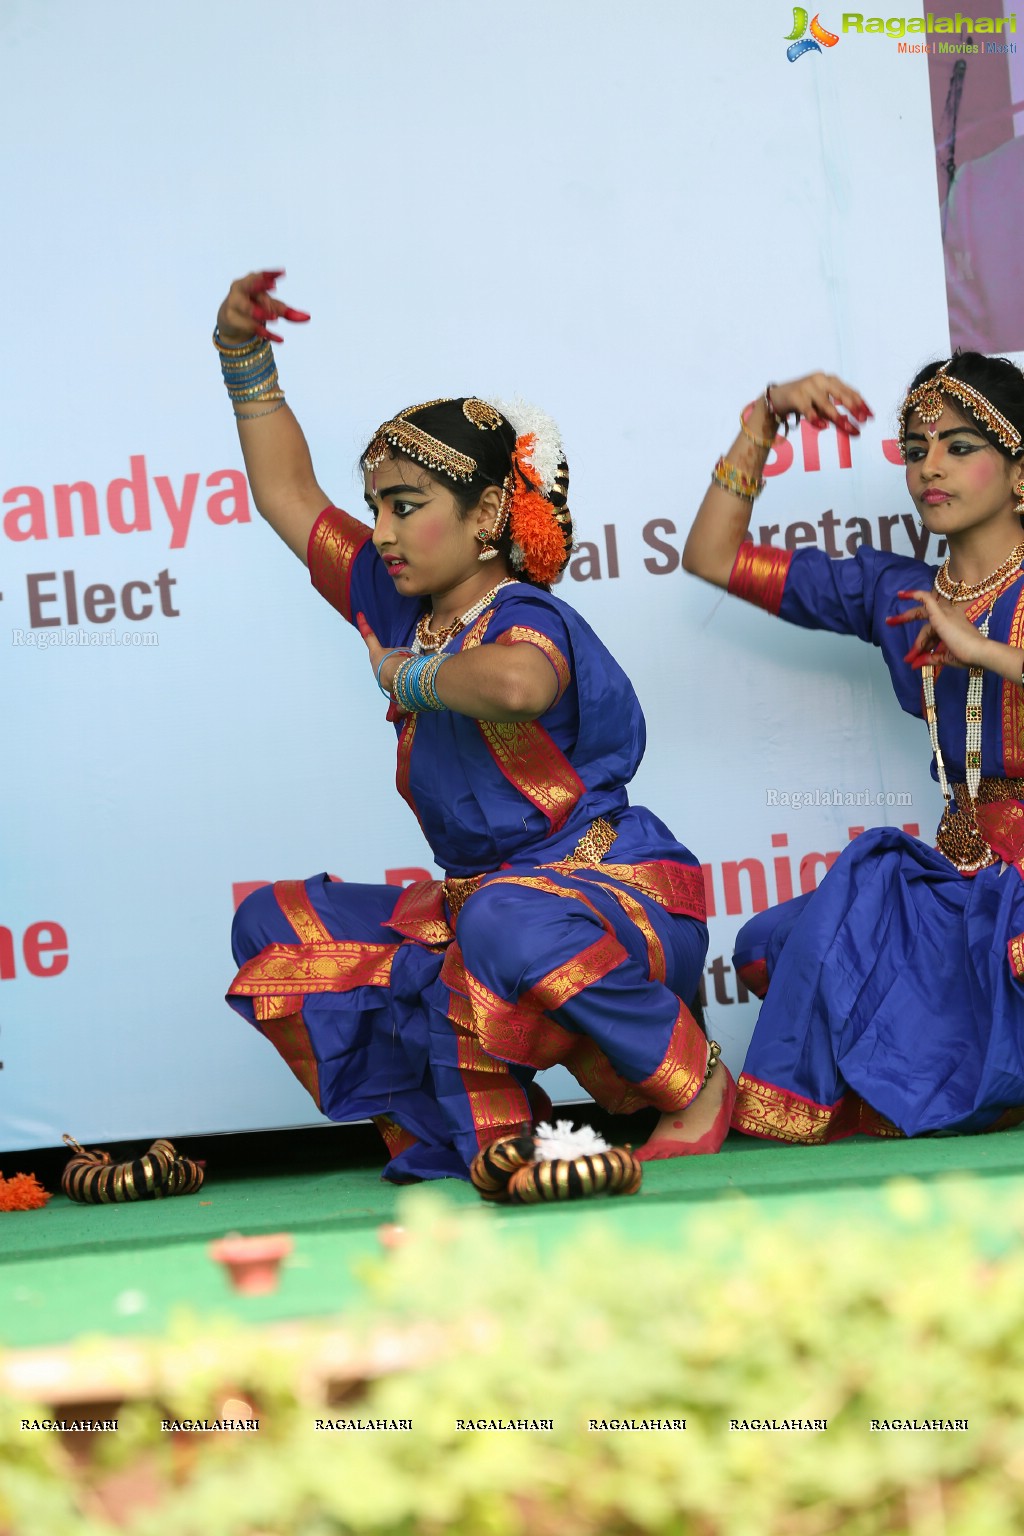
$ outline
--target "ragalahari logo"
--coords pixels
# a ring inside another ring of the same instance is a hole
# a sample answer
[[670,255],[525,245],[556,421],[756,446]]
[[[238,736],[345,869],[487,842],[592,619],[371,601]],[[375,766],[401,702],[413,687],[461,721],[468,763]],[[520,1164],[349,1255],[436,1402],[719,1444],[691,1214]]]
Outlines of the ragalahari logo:
[[810,36],[805,36],[808,30],[808,11],[803,7],[795,6],[793,10],[794,23],[792,31],[785,37],[790,43],[786,54],[790,62],[795,62],[798,58],[811,51],[821,52],[823,48],[833,48],[838,42],[840,38],[823,27],[817,14],[812,19],[809,26]]

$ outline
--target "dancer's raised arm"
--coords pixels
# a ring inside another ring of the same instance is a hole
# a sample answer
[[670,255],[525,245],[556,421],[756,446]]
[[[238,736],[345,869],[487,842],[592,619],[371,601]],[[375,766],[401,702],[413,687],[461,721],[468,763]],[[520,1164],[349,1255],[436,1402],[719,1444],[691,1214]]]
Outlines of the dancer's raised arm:
[[304,322],[310,316],[283,303],[271,291],[282,272],[255,272],[233,282],[219,310],[215,338],[235,416],[249,482],[258,511],[300,559],[306,561],[309,535],[317,518],[331,499],[318,485],[305,437],[281,390],[270,342],[283,339],[266,327],[281,320]]
[[793,382],[769,385],[763,395],[741,413],[741,430],[724,456],[716,463],[711,484],[699,508],[683,552],[683,569],[723,588],[727,588],[739,548],[747,536],[750,513],[763,484],[762,471],[783,420],[804,416],[815,426],[824,427],[829,422],[853,436],[860,435],[856,422],[864,422],[872,414],[860,394],[835,376],[818,372]]

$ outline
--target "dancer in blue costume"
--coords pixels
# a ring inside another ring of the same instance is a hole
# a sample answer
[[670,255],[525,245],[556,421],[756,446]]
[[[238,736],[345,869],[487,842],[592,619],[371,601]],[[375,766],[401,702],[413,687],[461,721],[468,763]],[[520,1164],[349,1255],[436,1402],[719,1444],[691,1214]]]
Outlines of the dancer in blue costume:
[[[692,1014],[707,947],[702,875],[693,855],[647,810],[629,804],[626,788],[646,745],[643,715],[629,681],[584,620],[549,590],[573,547],[566,466],[553,422],[529,408],[497,406],[475,398],[439,400],[404,410],[381,426],[362,458],[370,526],[335,508],[317,483],[304,437],[279,387],[268,323],[309,318],[273,296],[277,273],[256,273],[235,283],[221,308],[215,335],[256,505],[310,572],[314,586],[360,633],[398,735],[398,784],[447,878],[402,888],[341,883],[322,875],[258,890],[238,910],[232,939],[238,970],[228,1001],[272,1042],[330,1119],[374,1118],[391,1153],[388,1178],[465,1176],[478,1149],[529,1124],[547,1100],[532,1087],[534,1072],[562,1062],[603,1107],[621,1112],[654,1105],[663,1116],[641,1158],[717,1150],[726,1133],[735,1085]],[[350,813],[363,804],[354,767]]]
[[[818,550],[785,551],[746,543],[749,512],[782,417],[801,416],[855,435],[870,413],[862,397],[836,377],[820,374],[769,389],[750,411],[697,516],[684,555],[685,568],[802,627],[854,635],[879,647],[902,709],[926,721],[933,748],[933,772],[947,801],[934,848],[889,826],[853,839],[815,891],[756,916],[738,934],[735,962],[746,984],[764,998],[739,1084],[732,1124],[748,1134],[799,1142],[828,1141],[855,1133],[898,1135],[993,1130],[1024,1119],[1024,582],[1022,576],[1024,377],[1011,363],[974,353],[960,353],[917,374],[900,411],[900,434],[908,489],[926,529],[947,541],[949,555],[942,568],[864,546],[850,559],[833,560]],[[908,653],[903,625],[923,622]]]

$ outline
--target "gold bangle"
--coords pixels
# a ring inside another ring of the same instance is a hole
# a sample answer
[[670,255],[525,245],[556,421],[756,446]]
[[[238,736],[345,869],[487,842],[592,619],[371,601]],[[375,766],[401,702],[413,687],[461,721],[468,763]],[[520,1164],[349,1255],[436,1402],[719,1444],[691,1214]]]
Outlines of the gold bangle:
[[[745,415],[741,412],[740,419],[741,430],[744,436],[766,452],[772,449],[774,442],[774,437],[767,439],[757,436],[748,426]],[[770,420],[775,423],[777,436],[778,420],[773,413]],[[746,409],[754,409],[753,404]]]
[[753,502],[765,487],[765,481],[748,475],[721,456],[713,469],[712,480],[724,489],[741,498]]
[[266,344],[266,339],[255,334],[244,342],[234,345],[223,342],[219,333],[219,328],[215,327],[212,339],[217,352],[230,359],[243,359],[246,355],[258,351],[260,347]]

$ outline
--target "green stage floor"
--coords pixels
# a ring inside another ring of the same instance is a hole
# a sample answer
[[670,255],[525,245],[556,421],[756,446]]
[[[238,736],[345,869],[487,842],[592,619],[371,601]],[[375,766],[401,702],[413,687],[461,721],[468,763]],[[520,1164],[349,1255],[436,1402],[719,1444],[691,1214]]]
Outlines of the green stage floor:
[[[381,1181],[378,1166],[234,1176],[218,1173],[216,1157],[208,1159],[206,1186],[197,1194],[160,1202],[117,1206],[78,1206],[58,1195],[40,1212],[0,1214],[0,1346],[19,1348],[59,1343],[91,1334],[161,1334],[181,1310],[206,1319],[221,1314],[256,1323],[336,1314],[361,1296],[360,1267],[381,1252],[380,1228],[400,1219],[399,1202],[429,1200],[439,1188],[457,1210],[482,1206],[470,1185],[455,1181],[397,1189]],[[542,1254],[572,1240],[582,1223],[600,1217],[639,1248],[685,1245],[688,1220],[717,1200],[750,1200],[766,1215],[799,1213],[819,1243],[831,1226],[855,1217],[891,1220],[890,1180],[912,1178],[935,1182],[961,1173],[1000,1183],[1000,1205],[1008,1211],[1024,1204],[1024,1127],[990,1136],[893,1142],[859,1138],[824,1147],[787,1146],[733,1137],[719,1155],[648,1164],[637,1197],[534,1208],[486,1208],[511,1243],[528,1235]],[[251,1234],[284,1231],[294,1235],[294,1252],[282,1268],[279,1291],[265,1298],[244,1298],[231,1292],[220,1268],[207,1255],[208,1242],[232,1232]],[[1006,1231],[991,1233],[994,1248],[1014,1239],[1014,1225],[1008,1216]]]

